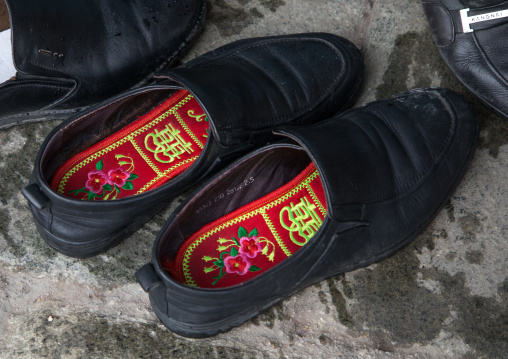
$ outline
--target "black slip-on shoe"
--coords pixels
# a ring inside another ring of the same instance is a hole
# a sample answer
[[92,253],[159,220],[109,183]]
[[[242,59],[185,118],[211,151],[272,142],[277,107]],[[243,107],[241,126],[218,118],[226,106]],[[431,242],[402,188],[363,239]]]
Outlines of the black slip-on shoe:
[[278,133],[292,140],[263,147],[239,159],[204,184],[177,208],[162,229],[154,245],[152,261],[137,271],[136,277],[149,296],[154,312],[168,328],[181,335],[191,337],[207,337],[232,328],[298,291],[327,277],[369,265],[394,253],[421,233],[450,197],[462,178],[474,154],[478,131],[476,117],[471,105],[453,91],[441,89],[427,89],[413,91],[355,109],[316,125],[277,129]]
[[59,125],[48,135],[37,156],[30,185],[23,190],[41,235],[52,247],[64,254],[77,257],[86,257],[103,252],[131,234],[179,195],[207,176],[244,154],[277,138],[272,132],[273,126],[310,124],[327,118],[351,106],[359,93],[363,77],[363,59],[357,48],[347,40],[331,34],[307,34],[249,39],[235,42],[201,56],[183,66],[158,75],[155,83],[122,94],[95,106]]
[[427,16],[435,42],[443,58],[452,71],[465,86],[484,103],[503,116],[508,118],[508,63],[506,59],[508,55],[508,1],[490,0],[423,0],[423,7]]
[[206,0],[175,0],[164,2],[154,0],[121,2],[115,0],[65,1],[48,0],[35,2],[28,0],[6,0],[10,15],[13,59],[17,72],[15,79],[7,81],[0,85],[0,128],[6,128],[16,124],[47,119],[66,118],[83,108],[146,82],[153,73],[175,63],[198,35],[204,23],[206,8]]

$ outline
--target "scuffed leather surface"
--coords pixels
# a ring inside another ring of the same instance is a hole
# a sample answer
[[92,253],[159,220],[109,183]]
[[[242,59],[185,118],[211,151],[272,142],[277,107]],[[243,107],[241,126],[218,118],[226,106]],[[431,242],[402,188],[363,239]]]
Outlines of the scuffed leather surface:
[[[45,76],[47,81],[55,81],[60,78],[75,81],[76,87],[71,96],[63,96],[56,101],[47,100],[43,107],[50,107],[56,110],[83,107],[102,100],[138,84],[164,64],[174,62],[177,56],[189,41],[191,36],[203,22],[205,7],[205,0],[172,0],[168,1],[152,0],[145,1],[135,0],[124,1],[104,0],[49,1],[7,0],[11,21],[14,65],[18,71],[18,79],[24,79],[28,76],[38,75],[41,82]],[[24,106],[30,101],[26,101],[13,108],[20,112],[24,111]],[[20,82],[21,91],[31,91]],[[0,109],[8,105],[0,102]],[[0,90],[8,91],[12,88]]]
[[[481,22],[482,27],[492,25],[492,27],[478,29],[473,32],[463,33],[456,30],[454,43],[447,46],[440,46],[439,39],[445,35],[438,33],[443,27],[448,26],[448,20],[429,17],[429,22],[442,57],[453,72],[466,87],[486,104],[505,117],[508,117],[508,63],[507,59],[508,41],[508,18],[503,25],[498,22]],[[430,1],[424,0],[424,8],[434,3],[439,3],[450,11],[458,11],[464,7],[459,0],[434,0]],[[495,10],[502,8],[508,9],[508,2],[491,1],[489,5],[496,5]],[[475,8],[474,14],[492,12],[493,8],[486,7],[484,8]],[[434,27],[432,24],[438,20],[447,24]],[[498,4],[507,4],[501,6]]]
[[[127,237],[178,195],[195,185],[198,181],[254,148],[264,145],[277,137],[272,132],[273,126],[280,124],[314,123],[323,120],[352,105],[359,92],[363,78],[363,62],[360,52],[348,40],[329,34],[306,34],[271,38],[251,39],[231,44],[196,59],[192,64],[199,64],[195,70],[190,64],[183,70],[168,70],[157,83],[128,91],[94,106],[57,126],[47,137],[38,154],[31,180],[50,201],[47,207],[51,215],[50,226],[35,205],[29,204],[41,235],[59,251],[72,256],[85,257],[102,252]],[[146,193],[118,200],[104,201],[83,201],[57,195],[48,185],[53,173],[64,161],[83,149],[96,143],[116,129],[132,121],[168,96],[176,89],[186,89],[195,94],[209,118],[211,131],[203,152],[192,166],[168,183]],[[324,58],[319,64],[327,69],[325,73],[333,77],[309,78],[308,70],[312,74],[319,72],[303,63],[315,56]],[[236,59],[243,57],[243,65],[224,69],[221,60],[225,52],[233,52]],[[168,79],[175,73],[186,75],[177,77],[187,84],[192,79],[192,86],[186,87]],[[266,57],[268,53],[279,50],[279,43],[283,44],[284,56]],[[233,96],[231,91],[241,91],[242,98]],[[243,70],[245,63],[260,65]],[[216,107],[215,99],[228,107]],[[301,97],[297,98],[292,94],[296,89]],[[204,76],[204,86],[199,81],[199,76]],[[200,66],[205,66],[206,72],[202,71]]]
[[[290,136],[306,147],[318,167],[330,201],[330,214],[337,220],[344,220],[333,212],[335,208],[343,208],[349,205],[355,206],[391,201],[400,196],[405,196],[417,186],[433,180],[432,173],[444,161],[455,162],[455,157],[446,159],[453,145],[455,156],[462,156],[469,151],[476,132],[476,124],[472,108],[457,95],[447,90],[416,90],[390,99],[372,103],[312,126],[285,128],[281,132]],[[458,135],[470,137],[461,145],[457,143]],[[459,121],[468,128],[459,131]],[[427,200],[433,196],[428,196],[421,205],[428,205]]]
[[[363,267],[370,262],[380,260],[405,245],[426,227],[446,203],[461,180],[474,154],[478,136],[478,122],[472,106],[462,97],[449,90],[433,90],[424,92],[416,91],[393,98],[384,103],[380,102],[360,109],[356,119],[358,123],[366,121],[362,114],[368,113],[367,120],[381,129],[386,126],[390,127],[389,132],[399,138],[400,145],[398,149],[383,147],[370,155],[381,163],[388,161],[392,170],[393,175],[387,180],[394,185],[390,195],[380,199],[377,193],[372,192],[369,200],[362,194],[365,200],[362,220],[368,221],[369,225],[344,232],[338,232],[324,260],[319,263],[313,275],[319,276],[333,268],[339,271],[349,268]],[[406,110],[406,114],[413,116],[399,116],[397,121],[392,117],[395,113],[392,107],[387,107],[390,103],[400,111]],[[399,173],[412,173],[410,180],[401,182],[397,180]],[[382,194],[388,193],[382,179],[378,179],[378,187]],[[402,143],[405,138],[418,141],[414,147],[409,141]],[[370,111],[376,107],[383,110],[376,114]],[[406,162],[409,157],[413,159],[411,166]],[[367,154],[350,155],[361,158]],[[413,106],[417,106],[421,112],[415,112]],[[371,141],[362,136],[359,141]],[[422,157],[420,161],[413,161],[418,157]],[[371,137],[372,131],[365,131]],[[424,102],[429,103],[422,108]],[[365,175],[369,174],[370,166]]]
[[343,107],[350,97],[351,88],[358,82],[358,74],[362,65],[361,56],[352,43],[342,38],[328,34],[302,34],[292,36],[272,37],[238,41],[220,48],[167,73],[167,76],[191,91],[207,111],[212,122],[219,142],[224,145],[230,145],[250,140],[251,134],[257,131],[268,131],[273,126],[283,124],[298,124],[318,121],[326,118]]

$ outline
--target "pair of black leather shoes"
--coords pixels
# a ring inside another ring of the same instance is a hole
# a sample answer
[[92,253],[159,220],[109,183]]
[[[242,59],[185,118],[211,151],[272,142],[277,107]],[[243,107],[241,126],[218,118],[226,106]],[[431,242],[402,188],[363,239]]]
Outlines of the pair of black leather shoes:
[[503,116],[508,118],[508,67],[506,59],[508,55],[508,48],[507,44],[508,36],[508,1],[502,0],[422,0],[424,9],[427,16],[432,34],[442,56],[452,71],[465,86],[484,103]]
[[160,74],[153,84],[123,93],[65,121],[48,136],[37,157],[30,185],[23,190],[41,235],[52,247],[69,256],[86,257],[103,252],[135,231],[183,191],[216,173],[182,203],[168,220],[154,244],[152,261],[135,274],[149,295],[154,311],[166,326],[177,333],[192,337],[209,336],[236,326],[289,295],[323,278],[380,261],[406,244],[425,228],[452,194],[473,156],[477,135],[477,121],[471,106],[461,96],[444,89],[417,90],[345,112],[359,94],[363,76],[362,54],[348,40],[329,34],[305,34],[240,40],[203,55],[181,67]]

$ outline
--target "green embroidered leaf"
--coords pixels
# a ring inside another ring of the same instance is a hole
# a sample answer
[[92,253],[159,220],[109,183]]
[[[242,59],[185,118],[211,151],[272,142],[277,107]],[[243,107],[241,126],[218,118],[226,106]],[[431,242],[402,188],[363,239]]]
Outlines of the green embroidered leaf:
[[139,178],[139,176],[133,173],[131,173],[128,179],[129,181],[134,179]]
[[220,268],[220,272],[218,276],[212,277],[215,279],[217,279],[211,284],[214,285],[219,281],[217,280],[219,280],[228,272],[224,272],[223,269],[224,269],[223,266]]
[[233,247],[230,252],[230,255],[234,257],[238,255],[238,251],[236,247]]
[[119,193],[121,192],[119,187],[115,184],[114,186],[115,190]]
[[82,187],[84,188],[69,191],[68,194],[72,194],[76,195],[80,193],[89,193],[89,191],[84,189],[87,187]]
[[108,193],[103,199],[104,200],[110,199],[109,198],[112,193],[113,192]]
[[104,186],[103,184],[103,189],[107,191],[111,191],[112,189],[111,185],[109,184],[105,184]]
[[254,272],[262,270],[262,269],[256,266],[251,266],[249,269],[250,272]]
[[212,278],[215,279],[217,279],[211,284],[214,285],[228,272],[222,272],[222,268],[221,267],[221,271],[219,275]]
[[209,273],[215,270],[217,268],[211,267],[205,267],[203,271],[205,272],[203,273]]
[[222,260],[218,260],[213,263],[214,264],[219,267],[224,267],[224,262]]
[[251,237],[256,237],[258,236],[258,232],[257,228],[254,228],[249,234],[248,236]]
[[91,192],[89,192],[88,195],[88,200],[91,200],[95,198],[96,196],[97,195]]
[[104,165],[103,164],[103,159],[101,159],[96,165],[96,169],[98,170],[102,170]]
[[234,237],[232,237],[232,238],[236,244],[236,245],[240,246],[240,244],[238,240]]
[[208,122],[209,120],[207,116],[205,118],[205,122]]
[[245,237],[247,237],[248,233],[246,229],[240,226],[238,231],[238,235],[240,238]]
[[134,187],[132,182],[128,181],[127,181],[122,188],[122,189],[127,190],[132,190]]
[[206,261],[207,262],[208,262],[214,259],[214,258],[207,256],[203,256],[202,260]]

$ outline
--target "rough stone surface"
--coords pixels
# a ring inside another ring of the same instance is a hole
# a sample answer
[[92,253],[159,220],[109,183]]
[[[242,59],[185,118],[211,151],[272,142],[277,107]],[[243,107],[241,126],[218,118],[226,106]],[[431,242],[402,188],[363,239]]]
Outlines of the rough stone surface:
[[[382,262],[326,280],[297,294],[230,332],[209,339],[189,340],[173,334],[162,326],[152,312],[147,296],[135,282],[134,271],[149,260],[153,241],[165,219],[184,197],[176,199],[172,205],[124,242],[100,256],[84,260],[68,258],[50,249],[39,236],[20,190],[27,183],[38,148],[47,134],[58,122],[52,121],[15,127],[0,132],[0,357],[11,358],[372,358],[508,358],[508,220],[506,216],[508,209],[508,121],[497,116],[471,96],[447,68],[434,45],[419,0],[210,0],[208,21],[203,33],[184,61],[234,40],[249,37],[313,31],[331,32],[351,39],[364,53],[367,69],[366,84],[357,105],[417,87],[441,86],[454,89],[473,102],[481,122],[480,144],[474,160],[463,181],[447,205],[425,231],[410,245]],[[5,11],[2,7],[0,21],[5,25]]]

